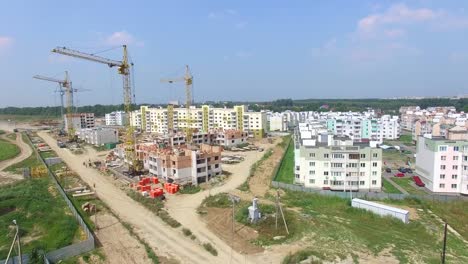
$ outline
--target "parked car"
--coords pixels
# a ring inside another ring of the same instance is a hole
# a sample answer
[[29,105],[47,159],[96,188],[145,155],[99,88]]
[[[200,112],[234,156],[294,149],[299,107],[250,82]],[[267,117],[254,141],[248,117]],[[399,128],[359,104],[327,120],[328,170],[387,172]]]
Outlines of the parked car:
[[385,170],[387,173],[391,173],[391,169],[390,168],[386,168]]
[[402,173],[406,173],[407,171],[407,169],[403,167],[401,167],[397,170]]
[[413,176],[413,180],[417,186],[421,187],[425,187],[425,185],[422,181],[419,176]]
[[413,173],[412,169],[408,168],[406,168],[406,173]]
[[406,175],[404,173],[400,172],[393,175],[396,177],[403,177]]

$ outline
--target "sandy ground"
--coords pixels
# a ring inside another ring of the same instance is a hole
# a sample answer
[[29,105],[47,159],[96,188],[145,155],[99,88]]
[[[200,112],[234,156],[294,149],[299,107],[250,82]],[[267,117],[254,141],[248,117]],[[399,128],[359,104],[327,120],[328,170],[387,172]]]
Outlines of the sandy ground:
[[[91,186],[96,185],[95,190],[99,198],[108,205],[113,212],[119,216],[119,218],[135,227],[135,232],[151,246],[155,250],[157,254],[178,260],[183,263],[225,263],[229,256],[218,248],[219,256],[215,257],[205,250],[202,247],[183,235],[181,231],[170,227],[148,210],[134,201],[121,190],[113,184],[113,179],[102,175],[94,169],[85,167],[82,165],[84,161],[89,159],[89,155],[73,155],[68,149],[61,149],[56,146],[55,141],[48,133],[42,131],[37,133],[63,160],[73,171],[77,172],[86,183]],[[88,153],[92,154],[92,150],[88,148]],[[217,248],[219,243],[214,243]],[[229,248],[226,244],[224,247]]]
[[14,158],[0,162],[0,185],[4,184],[8,184],[13,182],[17,180],[23,179],[23,175],[18,175],[8,172],[3,171],[3,170],[12,165],[22,161],[27,158],[32,154],[32,150],[28,144],[24,142],[23,141],[21,136],[17,132],[17,136],[15,141],[12,140],[6,137],[6,134],[2,135],[2,138],[8,141],[16,144],[20,149],[20,154]]
[[[105,262],[110,264],[117,263],[151,264],[152,262],[147,256],[144,246],[125,229],[118,219],[111,214],[106,212],[98,212],[97,219],[99,229],[96,233],[97,238],[106,256]],[[91,217],[94,223],[95,218]]]

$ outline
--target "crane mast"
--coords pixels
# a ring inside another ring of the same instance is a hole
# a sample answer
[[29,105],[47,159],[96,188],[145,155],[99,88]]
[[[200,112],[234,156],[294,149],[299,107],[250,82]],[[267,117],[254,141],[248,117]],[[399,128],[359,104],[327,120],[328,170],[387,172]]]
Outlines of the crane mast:
[[170,83],[178,82],[182,82],[182,80],[185,84],[186,102],[185,101],[186,111],[186,129],[185,127],[187,142],[191,142],[192,140],[192,133],[193,135],[192,129],[191,106],[193,102],[192,93],[193,77],[191,73],[190,69],[188,65],[186,65],[185,68],[185,73],[183,77],[175,78],[173,78],[161,79],[161,82]]
[[62,106],[61,113],[63,117],[63,109],[64,105],[63,100],[63,96],[65,93],[66,101],[65,107],[66,109],[66,113],[65,118],[68,125],[67,133],[70,140],[74,140],[75,134],[75,130],[74,132],[72,113],[73,115],[73,93],[74,93],[70,79],[67,71],[65,71],[65,78],[62,80],[44,76],[38,75],[33,76],[33,78],[46,81],[58,83],[60,88],[61,102]]
[[134,129],[131,125],[130,121],[130,117],[132,109],[132,95],[131,82],[130,69],[134,64],[129,63],[127,46],[123,44],[123,56],[122,61],[114,60],[74,50],[63,47],[58,47],[52,50],[52,52],[64,55],[100,63],[108,65],[110,67],[117,67],[119,75],[122,75],[123,83],[124,108],[127,118],[127,122],[125,142],[125,155],[128,162],[131,173],[137,173],[143,169],[142,161],[137,158],[135,147],[136,141],[134,133]]

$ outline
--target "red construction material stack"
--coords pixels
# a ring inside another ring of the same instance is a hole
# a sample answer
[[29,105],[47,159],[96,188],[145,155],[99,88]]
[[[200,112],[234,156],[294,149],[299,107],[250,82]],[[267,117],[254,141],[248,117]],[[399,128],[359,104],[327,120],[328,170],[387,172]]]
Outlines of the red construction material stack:
[[141,191],[151,191],[151,186],[147,185],[141,187]]
[[159,182],[159,181],[157,177],[153,177],[152,180],[153,184],[158,184]]
[[166,182],[165,184],[164,182],[164,189],[169,192],[169,188],[171,185],[171,184]]
[[156,188],[156,189],[150,191],[150,197],[155,198],[160,196],[163,195],[164,191],[160,188]]
[[172,184],[172,185],[174,189],[174,193],[178,192],[179,190],[179,185],[177,184]]
[[145,180],[140,180],[139,183],[139,185],[143,186],[147,184],[143,181]]
[[151,180],[150,178],[143,178],[144,183],[146,184],[150,184]]

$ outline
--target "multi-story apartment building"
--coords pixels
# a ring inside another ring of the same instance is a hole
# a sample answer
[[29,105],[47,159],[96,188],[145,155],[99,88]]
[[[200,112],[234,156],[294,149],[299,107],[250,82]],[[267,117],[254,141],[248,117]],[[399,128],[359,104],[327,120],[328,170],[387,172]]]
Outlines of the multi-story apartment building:
[[[227,130],[218,129],[214,129],[207,132],[199,131],[192,133],[192,144],[203,144],[218,145],[224,147],[231,147],[247,143],[248,139],[248,133],[233,129]],[[186,136],[184,132],[179,132],[171,134],[166,134],[160,137],[160,142],[163,142],[170,146],[178,146],[186,144]]]
[[[207,132],[211,129],[216,129],[218,128],[227,130],[234,129],[249,133],[252,137],[260,138],[265,137],[267,130],[267,119],[266,112],[249,112],[247,106],[235,106],[232,108],[214,108],[204,104],[201,108],[192,107],[190,112],[191,120],[191,128],[195,130]],[[157,133],[164,134],[175,131],[182,130],[187,127],[187,112],[186,108],[176,108],[171,104],[166,108],[150,108],[146,106],[141,106],[140,110],[132,112],[131,117],[131,125],[149,133]]]
[[85,128],[77,131],[76,133],[79,139],[83,140],[84,141],[89,144],[98,145],[103,145],[109,143],[115,143],[119,142],[118,134],[118,130],[117,129],[109,128]]
[[[86,128],[94,128],[95,126],[95,118],[94,113],[73,113],[75,114],[71,114],[71,118],[72,126],[75,131]],[[68,114],[65,114],[65,128],[67,131],[69,127],[68,120]]]
[[105,115],[105,124],[108,126],[124,126],[126,125],[128,121],[126,113],[122,111],[116,111],[106,114]]
[[196,185],[206,182],[212,178],[222,174],[221,159],[222,147],[218,146],[213,146],[202,144],[198,149],[189,149],[185,147],[179,148],[159,148],[153,145],[139,148],[140,155],[143,155],[144,167],[149,170],[150,174],[170,182],[175,182],[181,184],[185,184],[189,183]]
[[380,118],[371,118],[364,116],[334,116],[326,120],[328,130],[335,135],[342,136],[348,136],[355,142],[375,141],[382,143],[384,139],[394,140],[399,138],[400,134],[400,126],[397,116],[384,115]]
[[311,188],[326,189],[337,191],[381,191],[382,150],[371,146],[369,142],[365,143],[357,143],[347,136],[338,136],[330,134],[325,126],[315,122],[315,124],[301,125],[296,129],[294,138],[295,146],[294,154],[295,162],[295,182]]
[[289,127],[288,123],[289,124],[287,115],[283,113],[272,113],[267,116],[269,127],[269,131],[288,131]]
[[439,137],[424,137],[420,136],[417,141],[416,168],[416,172],[429,190],[433,192],[440,193],[459,194],[468,195],[468,141],[464,140],[449,140]]

